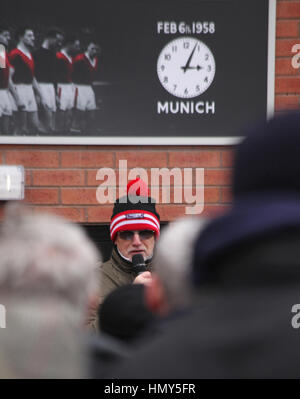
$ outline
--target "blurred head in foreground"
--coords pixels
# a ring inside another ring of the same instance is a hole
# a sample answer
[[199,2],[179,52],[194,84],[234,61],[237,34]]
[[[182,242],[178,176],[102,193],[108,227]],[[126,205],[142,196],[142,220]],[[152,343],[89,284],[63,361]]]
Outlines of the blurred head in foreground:
[[99,309],[99,323],[101,327],[101,332],[111,336],[129,344],[134,343],[145,335],[151,329],[151,325],[154,320],[154,315],[148,308],[145,302],[145,286],[141,284],[130,284],[119,287],[107,296]]
[[17,378],[75,378],[84,376],[85,370],[84,352],[80,337],[85,314],[89,301],[96,292],[94,269],[99,256],[93,245],[78,226],[51,215],[31,213],[15,203],[7,207],[7,213],[1,229],[0,240],[0,303],[6,307],[6,328],[1,330],[0,339],[0,356],[8,377]]
[[[274,235],[283,239],[283,235],[294,234],[300,227],[300,169],[299,165],[300,147],[300,111],[275,117],[270,120],[251,127],[246,133],[246,137],[237,148],[233,176],[233,207],[227,214],[211,223],[200,236],[196,244],[196,251],[194,259],[194,279],[197,285],[209,281],[213,282],[228,277],[234,261],[229,260],[233,251],[249,249],[253,246],[256,248],[268,239],[274,241]],[[232,274],[232,278],[246,277],[245,269],[238,269]],[[228,259],[228,268],[217,266],[224,263]],[[262,271],[256,276],[262,278]],[[273,277],[270,273],[268,278]]]
[[207,220],[200,218],[183,218],[171,223],[163,230],[157,246],[156,260],[151,284],[145,287],[146,300],[147,304],[152,311],[159,315],[164,316],[176,310],[184,309],[191,304],[192,292],[191,274],[192,266],[193,249],[194,243],[199,233],[206,226]]

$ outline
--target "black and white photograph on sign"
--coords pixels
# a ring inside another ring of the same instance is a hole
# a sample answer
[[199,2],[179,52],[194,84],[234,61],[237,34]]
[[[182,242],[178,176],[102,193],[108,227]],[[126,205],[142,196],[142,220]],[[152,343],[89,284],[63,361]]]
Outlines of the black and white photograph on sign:
[[123,144],[200,144],[202,138],[224,140],[239,136],[241,129],[251,121],[272,116],[274,100],[274,84],[275,0],[153,0],[88,0],[77,2],[62,0],[43,2],[36,0],[3,0],[1,5],[0,30],[0,142],[28,143]]

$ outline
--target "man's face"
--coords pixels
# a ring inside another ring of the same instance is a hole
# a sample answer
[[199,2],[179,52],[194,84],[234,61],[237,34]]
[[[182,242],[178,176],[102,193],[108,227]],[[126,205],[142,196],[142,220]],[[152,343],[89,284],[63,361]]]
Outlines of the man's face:
[[63,44],[64,36],[61,34],[57,34],[56,37],[56,44],[57,48],[61,48]]
[[116,238],[115,243],[120,253],[126,258],[132,260],[133,255],[137,254],[141,254],[145,260],[151,258],[153,254],[155,243],[155,237],[154,232],[147,230],[141,231],[128,231],[118,232]]
[[70,50],[71,54],[74,55],[80,51],[80,42],[79,40],[75,40],[73,44],[71,45]]
[[34,47],[34,43],[35,39],[34,34],[32,30],[26,30],[24,35],[21,39],[22,42],[28,47]]
[[6,30],[3,30],[5,31],[0,32],[0,44],[4,44],[7,47],[8,46],[11,39],[10,32]]
[[97,45],[93,43],[90,43],[87,49],[87,51],[90,57],[95,57],[99,51],[99,49]]
[[53,49],[57,50],[61,48],[63,43],[63,35],[58,33],[57,33],[55,38],[51,38],[49,41],[50,45],[50,48]]

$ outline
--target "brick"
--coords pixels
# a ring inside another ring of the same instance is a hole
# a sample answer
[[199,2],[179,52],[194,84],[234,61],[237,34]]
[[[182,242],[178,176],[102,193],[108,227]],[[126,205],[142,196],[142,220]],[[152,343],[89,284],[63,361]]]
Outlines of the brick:
[[92,206],[87,208],[87,221],[91,223],[95,223],[99,222],[104,223],[109,223],[112,215],[113,207],[112,205],[107,206],[103,205],[98,205],[100,206]]
[[[106,175],[103,180],[96,180],[97,172],[99,170],[88,170],[87,173],[87,185],[90,186],[97,186],[101,185],[105,182],[106,185],[110,186],[115,185],[113,179],[108,179]],[[146,171],[147,175],[147,180],[143,177],[142,177],[144,181],[146,181],[148,185],[150,190],[151,190],[151,177],[153,177],[153,181],[156,182],[157,180],[156,181],[155,175],[156,171],[150,169],[142,168]],[[119,187],[120,179],[120,174],[119,170],[115,170],[115,181],[117,186]],[[128,182],[129,180],[129,173],[134,169],[129,169],[127,175],[126,174],[127,182],[126,184],[121,185],[122,187],[126,186]],[[162,185],[163,181],[161,177],[161,175],[159,175],[159,184]],[[182,181],[184,175],[183,170],[181,170],[181,179]],[[171,176],[170,181],[172,185],[175,179]],[[163,169],[161,168],[154,168],[157,169]]]
[[[107,185],[114,185],[113,184],[113,182],[110,184],[110,180],[108,180],[107,176],[102,180],[96,180],[98,169],[93,169],[95,170],[87,170],[86,173],[87,175],[86,180],[86,184],[89,186],[98,186],[103,183],[105,181]],[[117,183],[117,178],[116,181]]]
[[299,34],[299,21],[291,20],[278,20],[276,24],[276,37],[297,37]]
[[276,60],[275,72],[276,76],[283,75],[296,75],[300,73],[300,68],[294,68],[292,65],[292,57],[288,57],[290,58],[280,58]]
[[286,110],[299,109],[300,107],[300,100],[299,96],[295,95],[277,95],[275,98],[275,109],[278,111],[282,110]]
[[84,184],[84,171],[80,170],[40,170],[38,171],[32,171],[33,177],[33,185],[38,186],[79,186]]
[[[203,187],[199,187],[196,192],[196,187],[187,187],[189,188],[179,187],[177,188],[178,192],[177,193],[178,197],[175,198],[174,195],[176,188],[173,186],[170,187],[170,190],[166,190],[166,189],[160,186],[159,189],[158,196],[156,190],[151,192],[151,197],[154,198],[157,204],[181,204],[174,200],[180,199],[182,204],[187,204],[186,199],[189,194],[193,199],[196,193],[199,197],[203,195]],[[204,189],[204,202],[215,203],[220,201],[220,188],[206,187]],[[168,203],[164,202],[168,199],[169,201]],[[170,195],[167,193],[170,192]],[[180,193],[181,190],[181,195]]]
[[[186,213],[186,206],[180,205],[158,205],[157,209],[160,215],[162,222],[167,221],[172,221],[177,219],[181,217],[191,216]],[[201,213],[193,216],[198,217],[213,218],[218,217],[224,214],[230,210],[230,205],[205,205]]]
[[[175,167],[170,167],[171,168],[167,168],[167,173],[163,177],[159,174],[152,170],[152,179],[148,181],[150,182],[149,187],[152,188],[151,181],[153,182],[153,186],[155,187],[159,186],[164,187],[166,187],[170,185],[172,187],[179,186],[183,186],[184,184],[185,173],[184,169],[180,168],[179,169],[174,175],[175,176],[171,175],[171,172],[173,168],[175,169]],[[196,170],[194,169],[196,168],[192,169],[192,177],[195,181]],[[170,177],[170,179],[167,178]]]
[[27,203],[36,204],[57,204],[58,202],[58,189],[50,188],[29,188],[25,189],[25,197],[24,201]]
[[[170,192],[170,200],[167,204],[165,201],[167,197],[168,198],[167,194],[168,192],[166,191],[163,198],[164,191],[160,186],[159,196],[155,195],[155,193],[152,193],[152,197],[156,200],[157,204],[164,205],[162,204],[168,205],[172,204],[177,205],[183,204],[187,205],[189,203],[185,201],[188,200],[187,196],[190,195],[193,199],[198,193],[197,203],[201,201],[203,194],[203,187],[199,187],[197,191],[195,187],[191,188],[192,187],[186,188],[182,188],[181,195],[179,193],[179,199],[181,198],[182,203],[175,202],[174,193],[175,190],[174,187],[171,187]],[[213,187],[204,187],[204,203],[216,203],[220,201],[220,189]]]
[[[119,171],[115,171],[116,176],[115,183],[117,184],[114,184],[114,180],[110,180],[106,177],[102,180],[96,180],[96,178],[97,170],[91,170],[87,171],[87,185],[90,186],[99,187],[103,185],[101,184],[105,184],[105,186],[112,187],[116,187],[117,196],[119,196],[119,188],[122,187],[122,188],[126,187],[128,180],[128,173],[127,176],[127,180],[120,187],[119,182]],[[149,189],[151,194],[151,172],[148,168],[148,170],[146,170],[148,178],[148,182],[144,179],[148,184]],[[173,179],[171,179],[171,184],[173,183]],[[162,182],[160,179],[160,186]]]
[[112,204],[115,202],[116,198],[120,197],[118,188],[114,187],[110,187],[105,189],[104,194],[103,191],[99,186],[99,189],[95,190],[97,189],[94,190],[96,197],[96,203],[100,205],[105,205]]
[[232,170],[225,169],[223,170],[208,170],[206,169],[204,173],[204,182],[205,186],[210,185],[230,185],[232,181]]
[[94,188],[62,188],[61,191],[61,200],[62,204],[74,204],[91,205],[95,205],[99,204],[96,197],[96,189]]
[[300,93],[300,77],[290,77],[282,78],[280,77],[275,80],[275,93],[278,94],[283,93],[281,94],[294,93]]
[[31,170],[25,169],[25,187],[28,187],[32,185],[32,179]]
[[204,200],[205,204],[208,203],[216,203],[220,201],[220,188],[205,187],[204,194]]
[[292,49],[295,44],[299,44],[300,43],[300,39],[277,39],[276,42],[276,57],[282,56],[280,57],[289,57],[291,58],[296,54],[292,52]]
[[214,218],[219,217],[223,215],[231,209],[231,206],[227,205],[209,205],[205,206],[204,210],[201,214],[201,217],[212,218]]
[[116,168],[119,168],[119,160],[127,160],[127,168],[135,168],[139,167],[143,168],[166,167],[167,165],[167,156],[166,152],[156,151],[158,152],[152,151],[143,151],[127,152],[121,151],[123,152],[116,152]]
[[299,18],[300,16],[300,5],[299,1],[288,1],[286,2],[278,2],[277,4],[277,8],[276,13],[277,19],[282,18]]
[[[119,170],[114,169],[115,177],[115,183],[117,184],[114,184],[114,179],[110,179],[106,176],[101,180],[96,180],[98,169],[96,170],[88,170],[87,173],[87,185],[90,186],[98,186],[104,183],[109,186],[114,185],[115,185],[119,186],[119,182],[120,176]],[[149,169],[145,169],[147,173],[148,182],[148,186],[152,185],[151,184],[151,170]],[[128,180],[129,174],[132,169],[128,169],[126,177],[128,183]],[[122,184],[122,186],[127,186],[127,182],[126,184]],[[143,178],[144,182],[145,181],[147,179]],[[122,174],[124,171],[123,169]]]
[[224,203],[232,203],[233,198],[232,195],[232,191],[231,187],[222,187],[221,190],[221,202]]
[[169,167],[220,167],[220,151],[195,151],[175,152],[169,152]]
[[112,152],[100,151],[65,151],[61,153],[61,167],[77,167],[81,168],[90,167],[100,168],[105,167],[114,167],[114,158]]
[[43,212],[57,215],[74,222],[84,222],[85,220],[84,210],[83,208],[71,207],[65,207],[45,206],[38,206],[33,209],[38,212]]
[[[162,222],[167,221],[172,221],[181,217],[192,216],[187,213],[186,205],[157,205],[157,209],[160,215]],[[222,215],[226,212],[231,208],[229,205],[222,205],[224,204],[216,205],[206,205],[205,203],[203,210],[198,214],[193,215],[196,217],[201,217],[212,218],[217,217]],[[193,204],[191,204],[190,207],[193,207]]]
[[186,205],[159,205],[156,207],[160,217],[161,221],[171,221],[177,219],[177,218],[186,216]]
[[221,151],[222,166],[225,167],[232,167],[234,164],[234,158],[235,152],[236,151],[232,150]]
[[274,117],[280,116],[284,115],[287,111],[283,111],[285,110],[281,111],[275,111],[274,113]]
[[13,164],[22,165],[26,167],[52,168],[59,167],[59,159],[58,152],[54,151],[49,151],[27,150],[16,150],[12,151],[8,150],[5,154],[6,164]]

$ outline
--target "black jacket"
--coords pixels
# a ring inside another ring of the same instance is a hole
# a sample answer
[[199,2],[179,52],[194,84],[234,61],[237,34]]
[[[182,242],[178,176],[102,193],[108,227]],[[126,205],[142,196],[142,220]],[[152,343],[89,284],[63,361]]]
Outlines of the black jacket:
[[[300,207],[295,200],[293,212],[290,208],[290,202],[274,200],[272,208],[275,217],[267,217],[269,203],[258,201],[248,201],[242,212],[240,206],[235,206],[229,214],[213,222],[198,240],[194,267],[202,269],[195,271],[197,279],[197,300],[198,310],[181,319],[170,330],[128,363],[115,375],[120,378],[286,378],[300,378],[300,329],[293,328],[292,319],[295,315],[292,311],[293,305],[300,303]],[[234,219],[239,232],[231,230],[235,227]]]

